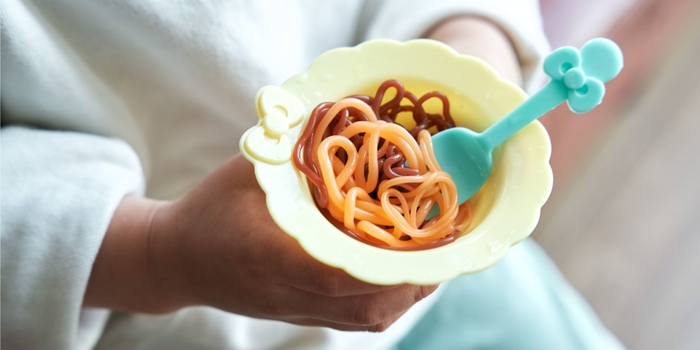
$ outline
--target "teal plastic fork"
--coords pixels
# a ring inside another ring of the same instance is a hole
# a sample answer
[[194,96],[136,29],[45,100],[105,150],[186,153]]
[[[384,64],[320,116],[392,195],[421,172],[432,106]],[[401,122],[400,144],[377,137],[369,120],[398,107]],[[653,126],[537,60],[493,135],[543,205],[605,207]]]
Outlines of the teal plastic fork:
[[[620,48],[611,40],[604,38],[597,38],[589,41],[581,47],[580,51],[573,47],[563,47],[554,51],[545,58],[543,70],[551,79],[545,86],[500,120],[481,133],[462,127],[452,128],[435,134],[432,138],[436,157],[441,168],[451,175],[457,187],[459,204],[463,203],[473,196],[483,185],[491,174],[493,162],[492,153],[496,147],[533,121],[547,113],[565,100],[573,112],[584,113],[600,104],[605,93],[605,83],[617,76],[623,66],[623,57]],[[429,217],[435,217],[440,211],[435,205]]]

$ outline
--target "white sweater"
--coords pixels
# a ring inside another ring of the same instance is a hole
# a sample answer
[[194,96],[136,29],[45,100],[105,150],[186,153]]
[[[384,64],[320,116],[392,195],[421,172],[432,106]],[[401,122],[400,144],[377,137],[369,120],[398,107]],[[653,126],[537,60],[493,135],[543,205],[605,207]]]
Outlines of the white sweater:
[[40,1],[3,0],[0,6],[2,18],[2,213],[2,345],[7,349],[224,349],[383,349],[402,337],[430,305],[430,300],[420,303],[383,334],[349,333],[253,319],[203,307],[190,308],[165,316],[122,314],[80,307],[90,271],[114,209],[125,195],[132,194],[167,200],[181,196],[237,151],[239,136],[256,122],[253,102],[256,91],[264,85],[278,84],[303,69],[319,54],[334,47],[353,45],[370,38],[412,39],[440,20],[454,14],[474,14],[489,18],[502,25],[515,43],[527,80],[548,48],[542,30],[536,1],[407,1],[393,0],[377,2],[312,0],[261,1],[52,0]]

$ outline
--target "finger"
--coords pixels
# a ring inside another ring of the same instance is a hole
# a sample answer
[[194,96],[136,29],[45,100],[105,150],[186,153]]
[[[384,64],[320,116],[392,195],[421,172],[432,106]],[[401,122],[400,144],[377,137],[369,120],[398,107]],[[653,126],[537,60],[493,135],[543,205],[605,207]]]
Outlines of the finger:
[[393,290],[401,285],[380,285],[368,283],[357,279],[341,269],[329,267],[314,260],[301,268],[291,271],[282,278],[281,282],[287,285],[316,294],[331,297],[338,297],[362,295],[375,293]]
[[382,332],[386,330],[402,316],[404,315],[406,311],[402,311],[382,321],[375,325],[352,325],[305,317],[297,318],[283,319],[283,321],[302,326],[330,328],[343,331],[353,331],[376,332]]
[[366,332],[370,331],[374,325],[369,326],[365,325],[352,325],[332,322],[328,321],[304,317],[306,318],[283,319],[283,321],[301,326],[316,327],[323,327],[343,331]]
[[386,319],[379,323],[368,328],[367,331],[372,332],[383,332],[389,328],[392,325],[409,310],[405,310],[403,311],[398,313]]
[[293,241],[294,247],[288,247],[284,259],[280,259],[282,264],[279,266],[278,275],[280,278],[279,283],[287,285],[316,294],[333,297],[338,297],[368,294],[391,290],[399,285],[380,285],[368,283],[357,279],[341,269],[333,267],[323,264],[306,253],[296,241],[290,238]]
[[403,285],[390,290],[376,293],[342,297],[331,297],[314,294],[306,291],[288,287],[279,297],[286,302],[279,303],[285,310],[278,310],[284,315],[295,315],[337,323],[359,326],[374,326],[399,313],[404,312],[417,302],[423,299],[435,290],[438,286],[421,286]]

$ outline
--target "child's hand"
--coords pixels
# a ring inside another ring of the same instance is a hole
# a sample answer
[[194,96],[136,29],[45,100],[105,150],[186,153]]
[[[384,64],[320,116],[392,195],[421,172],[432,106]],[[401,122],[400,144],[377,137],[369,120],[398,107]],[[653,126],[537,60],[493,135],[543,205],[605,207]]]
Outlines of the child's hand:
[[504,78],[518,85],[522,85],[522,74],[517,54],[509,38],[499,26],[487,19],[476,16],[465,15],[452,17],[441,22],[429,30],[426,37],[446,43],[460,53],[478,57],[491,65]]
[[[376,286],[356,280],[341,270],[324,265],[308,255],[295,240],[279,229],[269,216],[265,202],[265,195],[258,185],[253,173],[253,166],[238,154],[213,173],[200,185],[180,200],[150,206],[154,214],[145,252],[145,266],[148,276],[141,278],[148,286],[123,291],[121,302],[115,303],[103,298],[90,298],[99,288],[88,288],[85,305],[126,309],[130,311],[157,312],[171,311],[187,305],[208,305],[238,314],[261,318],[279,320],[302,325],[324,326],[344,330],[383,331],[414,304],[434,291],[436,286],[424,287],[407,285],[393,286]],[[102,247],[91,278],[91,287],[102,276],[115,275],[101,272],[98,263],[104,255]],[[142,291],[131,297],[131,302],[124,302],[123,296],[136,290]],[[129,284],[118,284],[112,277],[112,281],[101,281],[122,289]],[[120,294],[112,292],[112,300]]]
[[199,302],[239,314],[306,325],[323,326],[347,330],[383,330],[415,303],[430,294],[435,287],[399,286],[375,286],[356,280],[341,270],[324,265],[310,257],[293,238],[281,231],[271,219],[265,203],[265,195],[255,179],[252,165],[239,154],[223,165],[183,199],[161,209],[155,221],[161,240],[173,242],[178,263],[187,280],[188,289]]

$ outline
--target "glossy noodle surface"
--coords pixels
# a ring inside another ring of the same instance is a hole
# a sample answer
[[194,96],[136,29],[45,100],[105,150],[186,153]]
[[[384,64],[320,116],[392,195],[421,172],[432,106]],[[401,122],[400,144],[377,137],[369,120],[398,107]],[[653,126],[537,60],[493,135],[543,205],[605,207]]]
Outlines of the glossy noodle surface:
[[[388,80],[381,85],[374,96],[354,95],[336,102],[321,103],[312,111],[309,121],[295,147],[293,157],[294,165],[306,175],[311,187],[315,202],[325,217],[340,230],[358,240],[381,248],[399,250],[417,250],[434,248],[454,241],[469,225],[472,215],[469,200],[460,206],[457,201],[457,190],[450,176],[439,168],[433,152],[430,131],[438,132],[454,126],[447,97],[441,92],[430,92],[418,98],[404,89],[398,80]],[[430,99],[439,99],[442,104],[441,113],[428,113],[423,104]],[[396,122],[397,115],[409,113],[416,125],[409,130]],[[425,218],[435,204],[440,207],[440,215],[429,220]],[[393,98],[386,99],[385,95],[390,88],[397,92]]]

